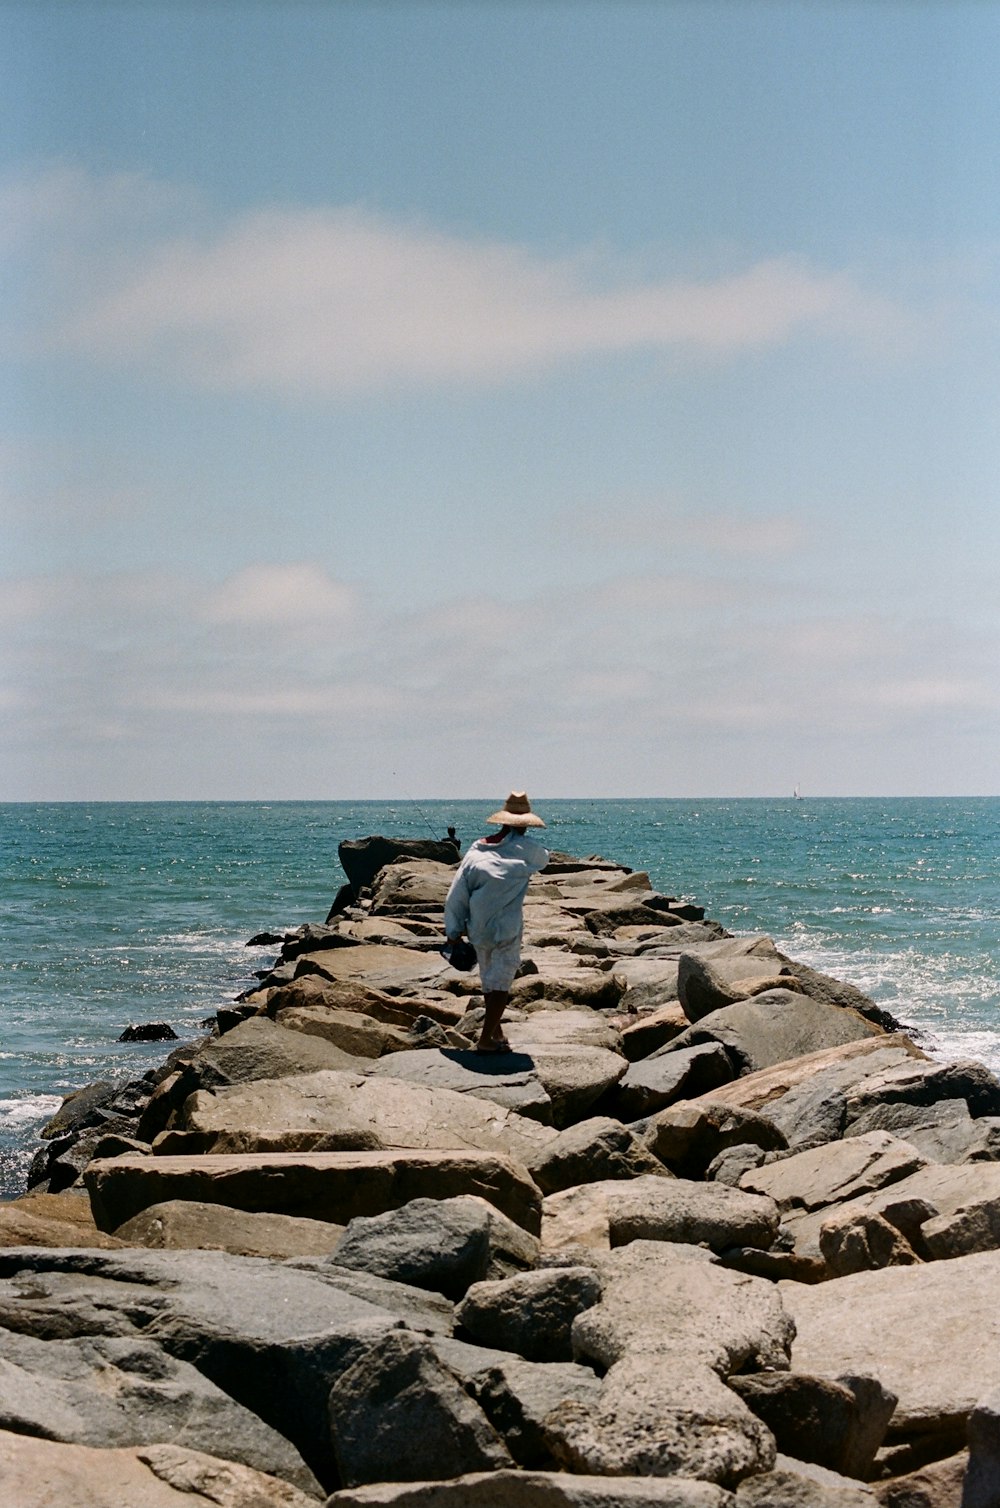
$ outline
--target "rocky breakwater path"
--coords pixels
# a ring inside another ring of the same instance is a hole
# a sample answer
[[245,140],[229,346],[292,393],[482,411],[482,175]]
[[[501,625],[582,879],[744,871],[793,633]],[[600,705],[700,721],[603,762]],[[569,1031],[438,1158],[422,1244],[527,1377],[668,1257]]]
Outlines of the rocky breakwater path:
[[69,1097],[47,1130],[28,1195],[0,1208],[0,1501],[14,1508],[238,1508],[393,1505],[399,1508],[862,1508],[998,1508],[1000,1475],[1000,1084],[978,1063],[937,1063],[857,990],[784,957],[768,937],[732,937],[695,907],[653,892],[647,877],[606,861],[557,855],[528,890],[524,959],[508,1019],[509,1056],[473,1051],[482,1009],[477,977],[453,972],[440,955],[442,906],[455,864],[448,846],[370,839],[342,847],[347,879],[326,922],[288,932],[258,988],[220,1014],[214,1034],[174,1051],[161,1070],[129,1086],[96,1085]]

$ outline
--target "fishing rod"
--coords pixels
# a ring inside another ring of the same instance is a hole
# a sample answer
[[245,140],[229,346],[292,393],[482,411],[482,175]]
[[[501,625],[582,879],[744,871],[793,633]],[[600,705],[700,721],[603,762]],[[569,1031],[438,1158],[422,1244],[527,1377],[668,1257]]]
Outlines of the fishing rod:
[[[404,797],[409,803],[415,807],[435,841],[440,841],[438,830],[430,822],[423,809],[417,801],[404,790]],[[393,770],[393,777],[398,780],[397,772]]]

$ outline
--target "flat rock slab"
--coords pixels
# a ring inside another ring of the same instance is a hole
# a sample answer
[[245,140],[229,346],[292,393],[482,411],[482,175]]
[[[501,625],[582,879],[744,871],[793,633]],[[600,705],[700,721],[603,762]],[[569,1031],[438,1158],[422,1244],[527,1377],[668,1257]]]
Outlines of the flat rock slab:
[[768,1195],[784,1208],[814,1209],[848,1200],[898,1182],[922,1167],[926,1160],[914,1147],[885,1132],[870,1132],[863,1136],[825,1144],[746,1172],[740,1180],[740,1188]]
[[607,1180],[561,1191],[545,1198],[542,1232],[543,1250],[556,1251],[579,1246],[601,1249],[622,1246],[635,1240],[704,1244],[718,1251],[732,1246],[770,1247],[779,1227],[778,1207],[770,1198],[746,1193],[723,1184],[643,1175],[629,1181]]
[[252,1017],[202,1048],[182,1071],[182,1078],[190,1092],[202,1088],[330,1070],[364,1071],[368,1061],[345,1052],[330,1042],[279,1027],[265,1017]]
[[727,1049],[741,1073],[750,1073],[802,1055],[861,1039],[877,1036],[884,1041],[885,1033],[854,1011],[812,999],[794,991],[775,989],[712,1012],[659,1051],[664,1054],[710,1041],[718,1042]]
[[395,1053],[377,1061],[367,1070],[372,1077],[398,1079],[434,1090],[441,1089],[492,1101],[521,1115],[548,1125],[553,1121],[552,1100],[542,1084],[531,1055],[515,1052],[503,1055],[485,1055],[458,1049],[428,1049]]
[[665,1108],[679,1100],[706,1092],[731,1080],[735,1074],[729,1056],[721,1044],[704,1043],[678,1052],[658,1053],[630,1066],[609,1098],[610,1108],[624,1121],[636,1120]]
[[[211,1139],[225,1137],[230,1151],[240,1151],[239,1138],[247,1139],[246,1150],[289,1150],[288,1135],[295,1133],[303,1150],[311,1146],[318,1150],[394,1148],[424,1150],[458,1149],[496,1151],[524,1162],[542,1153],[557,1137],[555,1129],[473,1094],[390,1076],[373,1076],[336,1072],[323,1072],[196,1094],[186,1102],[181,1115],[182,1125]],[[437,1055],[429,1050],[416,1055],[422,1058]]]
[[899,1400],[888,1430],[889,1440],[933,1436],[963,1444],[967,1419],[981,1397],[1000,1384],[1000,1308],[996,1300],[1000,1278],[1000,1252],[989,1252],[918,1266],[889,1268],[857,1274],[814,1286],[781,1282],[781,1297],[797,1328],[791,1361],[795,1370],[834,1378],[849,1374],[872,1375]]
[[[870,1081],[877,1081],[884,1071],[905,1065],[919,1066],[904,1046],[898,1045],[891,1038],[865,1055],[841,1055],[833,1061],[815,1064],[814,1073],[767,1103],[766,1112],[787,1138],[789,1144],[837,1139],[846,1132],[848,1097]],[[871,1129],[893,1129],[891,1125],[858,1127],[857,1135]]]
[[33,1246],[62,1248],[85,1246],[110,1249],[119,1244],[114,1237],[99,1231],[94,1223],[88,1199],[76,1190],[59,1194],[30,1193],[19,1199],[0,1205],[0,1247]]
[[339,1491],[328,1499],[326,1508],[502,1508],[590,1508],[732,1508],[732,1495],[712,1484],[677,1477],[619,1476],[612,1478],[564,1473],[501,1470],[496,1472],[469,1474],[451,1481],[377,1485]]
[[610,1117],[591,1117],[555,1135],[554,1139],[528,1159],[527,1166],[534,1180],[545,1195],[586,1183],[607,1180],[629,1180],[643,1174],[664,1177],[672,1175],[629,1127]]
[[183,1198],[235,1208],[324,1220],[343,1225],[355,1217],[380,1214],[417,1198],[447,1198],[462,1194],[480,1195],[534,1235],[540,1232],[541,1195],[524,1169],[509,1159],[484,1152],[380,1151],[286,1154],[125,1157],[92,1161],[85,1176],[97,1224],[112,1231],[151,1205]]
[[449,965],[439,954],[429,953],[396,945],[368,943],[353,947],[334,948],[301,955],[296,960],[296,978],[313,973],[327,979],[367,981],[377,988],[384,988],[385,984],[418,986],[434,983],[454,975]]
[[[904,1033],[895,1033],[879,1036],[869,1036],[837,1046],[806,1053],[743,1076],[729,1084],[711,1092],[710,1098],[743,1108],[762,1111],[800,1084],[807,1084],[827,1069],[864,1059],[890,1048],[897,1048],[913,1059],[927,1061],[926,1055]],[[862,1078],[877,1067],[859,1061],[856,1076]],[[845,1082],[852,1081],[850,1072]]]
[[0,1495],[9,1508],[106,1508],[316,1508],[317,1499],[258,1471],[207,1454],[167,1444],[108,1450],[53,1442],[0,1431]]
[[181,1200],[175,1200],[146,1208],[118,1229],[116,1244],[154,1249],[193,1250],[220,1250],[236,1255],[277,1259],[330,1255],[344,1228],[328,1222],[267,1213],[250,1213],[215,1204]]

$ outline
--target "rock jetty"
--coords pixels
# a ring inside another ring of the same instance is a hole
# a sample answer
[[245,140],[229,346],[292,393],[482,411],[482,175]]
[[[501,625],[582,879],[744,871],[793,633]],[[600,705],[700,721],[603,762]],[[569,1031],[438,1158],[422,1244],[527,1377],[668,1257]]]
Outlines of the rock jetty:
[[507,1023],[509,1055],[478,1056],[479,979],[453,971],[440,955],[442,904],[455,867],[454,846],[371,838],[342,846],[346,878],[326,920],[262,938],[281,946],[256,988],[220,1012],[210,1037],[175,1048],[161,1068],[126,1086],[100,1083],[69,1096],[45,1130],[26,1195],[0,1207],[0,1500],[17,1508],[363,1508],[1000,1508],[1000,1083],[977,1062],[939,1063],[859,991],[784,956],[767,936],[733,937],[695,906],[653,891],[647,876],[601,859],[556,854],[527,892],[524,958]]

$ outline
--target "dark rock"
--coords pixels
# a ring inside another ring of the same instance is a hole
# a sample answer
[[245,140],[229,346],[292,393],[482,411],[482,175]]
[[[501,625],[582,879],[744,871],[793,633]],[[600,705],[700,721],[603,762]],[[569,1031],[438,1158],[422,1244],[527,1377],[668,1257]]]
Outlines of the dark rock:
[[644,1139],[651,1152],[679,1176],[690,1179],[702,1178],[707,1168],[724,1150],[748,1144],[766,1151],[783,1150],[786,1146],[785,1137],[769,1118],[755,1112],[703,1097],[697,1100],[671,1105],[654,1116],[645,1132]]
[[835,1380],[796,1373],[773,1371],[730,1377],[729,1384],[773,1433],[779,1451],[804,1462],[812,1462],[851,1477],[866,1478],[896,1404],[896,1396],[886,1391],[874,1378],[856,1378]]
[[534,1180],[545,1195],[592,1181],[632,1178],[648,1173],[666,1176],[666,1170],[630,1127],[608,1117],[593,1117],[561,1131],[557,1138],[539,1151],[527,1164]]
[[151,1341],[133,1338],[81,1337],[75,1340],[43,1341],[0,1329],[0,1429],[72,1443],[107,1448],[137,1445],[160,1439],[234,1460],[291,1482],[308,1493],[319,1494],[320,1485],[292,1445],[248,1409],[235,1402],[188,1363],[173,1358]]
[[460,1299],[472,1284],[534,1266],[538,1253],[538,1242],[483,1200],[465,1195],[448,1200],[419,1199],[384,1214],[352,1219],[330,1257],[336,1265],[358,1269]]
[[717,1042],[726,1048],[741,1074],[747,1074],[824,1049],[880,1034],[878,1029],[854,1011],[816,1000],[790,990],[778,989],[745,999],[713,1012],[654,1054],[654,1059],[707,1042]]
[[119,1086],[109,1081],[100,1080],[86,1086],[64,1097],[61,1107],[42,1129],[38,1135],[44,1140],[60,1137],[94,1123],[96,1110],[109,1104],[119,1091]]
[[528,1361],[572,1361],[571,1330],[575,1317],[601,1300],[602,1286],[599,1277],[589,1267],[569,1267],[526,1273],[504,1281],[478,1283],[470,1290],[456,1311],[456,1321],[481,1344],[517,1352]]
[[169,1024],[163,1022],[127,1026],[117,1040],[122,1043],[133,1042],[151,1042],[171,1040],[177,1040],[177,1034]]
[[401,859],[424,859],[456,867],[457,859],[454,846],[446,840],[409,840],[389,839],[379,835],[341,842],[338,848],[338,856],[356,897],[363,887],[370,885],[383,866]]
[[706,1042],[666,1054],[657,1053],[629,1066],[624,1075],[603,1101],[610,1113],[625,1121],[635,1120],[667,1107],[676,1101],[709,1092],[736,1077],[734,1067],[724,1047],[716,1042]]
[[386,1332],[362,1347],[354,1363],[337,1378],[329,1396],[331,1429],[340,1476],[347,1487],[369,1482],[439,1480],[513,1465],[509,1452],[483,1413],[448,1368],[441,1363],[428,1340],[404,1331]]

